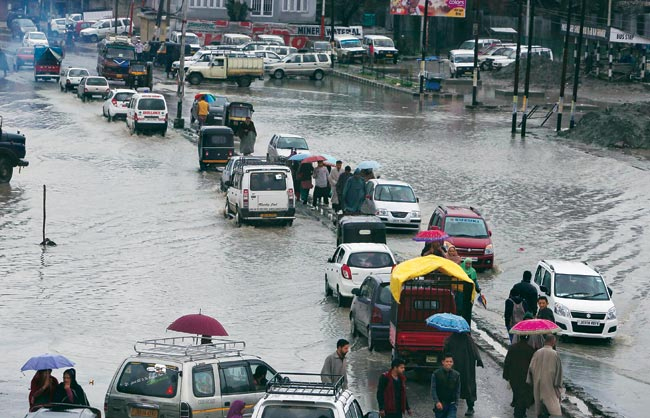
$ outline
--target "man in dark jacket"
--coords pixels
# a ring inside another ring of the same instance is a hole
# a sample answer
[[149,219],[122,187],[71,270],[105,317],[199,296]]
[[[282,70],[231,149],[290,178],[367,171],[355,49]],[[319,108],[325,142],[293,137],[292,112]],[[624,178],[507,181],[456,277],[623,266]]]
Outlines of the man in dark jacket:
[[344,172],[340,174],[336,184],[336,191],[338,198],[339,204],[341,208],[344,208],[343,192],[347,181],[352,177],[351,167],[349,165],[345,167]]
[[537,319],[545,319],[550,321],[555,322],[554,314],[552,310],[548,306],[548,301],[547,297],[542,295],[538,299],[538,303],[539,309],[537,313]]
[[527,336],[520,336],[519,341],[509,348],[505,359],[503,373],[503,378],[509,382],[513,393],[514,418],[524,418],[526,415],[526,409],[534,403],[533,387],[526,383],[528,369],[532,358],[535,352],[534,348],[530,346],[527,340]]
[[343,197],[344,213],[349,214],[355,214],[360,212],[361,206],[365,200],[365,181],[361,174],[359,169],[356,170],[353,176],[347,180],[343,192]]
[[514,289],[510,291],[509,298],[505,302],[505,309],[504,313],[505,319],[505,325],[509,333],[510,342],[512,342],[513,336],[510,332],[510,329],[516,324],[524,319],[524,315],[528,310],[526,301],[514,292]]
[[454,362],[452,354],[447,353],[443,355],[442,364],[442,368],[437,369],[432,375],[431,384],[431,394],[434,404],[434,412],[436,418],[455,418],[457,411],[457,403],[460,397],[461,386],[460,375],[457,371],[453,369]]
[[522,281],[513,286],[512,291],[526,301],[527,309],[535,316],[537,312],[537,300],[538,294],[537,290],[531,283],[532,273],[529,271],[524,271]]
[[401,418],[405,411],[411,416],[411,411],[408,402],[406,391],[406,378],[404,374],[405,368],[405,361],[397,358],[391,362],[391,369],[380,376],[377,391],[377,398],[380,416],[386,418]]

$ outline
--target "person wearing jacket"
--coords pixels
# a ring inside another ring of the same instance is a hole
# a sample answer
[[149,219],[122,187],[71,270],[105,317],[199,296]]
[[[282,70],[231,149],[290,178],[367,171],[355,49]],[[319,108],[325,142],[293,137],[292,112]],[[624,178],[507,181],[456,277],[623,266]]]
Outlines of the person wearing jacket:
[[377,398],[380,416],[384,418],[401,418],[405,412],[411,415],[411,410],[409,406],[406,391],[406,378],[404,374],[405,368],[405,361],[397,358],[391,361],[391,369],[380,376],[377,389]]
[[78,383],[76,379],[76,371],[73,367],[64,371],[63,376],[63,381],[57,387],[53,397],[53,402],[58,403],[63,403],[89,406],[89,403],[85,393],[81,386]]
[[524,319],[524,315],[528,310],[527,306],[526,301],[514,292],[514,290],[511,290],[508,299],[506,299],[505,304],[504,314],[505,320],[505,325],[509,333],[510,342],[512,343],[513,339],[513,335],[509,332],[512,327],[517,323]]
[[432,374],[431,383],[431,394],[433,401],[435,418],[456,418],[457,408],[457,404],[460,397],[461,386],[460,375],[457,371],[453,369],[454,363],[453,356],[446,352],[442,357],[442,367],[438,369]]
[[[481,292],[480,286],[477,281],[477,275],[476,271],[472,266],[472,262],[471,258],[467,257],[462,262],[460,265],[463,270],[467,275],[474,283],[474,287],[477,294]],[[458,291],[455,296],[455,300],[457,309],[457,312],[463,312],[464,308],[464,297],[462,291]]]
[[524,418],[526,415],[526,409],[534,403],[533,390],[532,386],[526,382],[529,367],[533,356],[536,350],[528,344],[528,336],[520,336],[518,342],[511,345],[505,358],[503,373],[503,378],[508,381],[513,393],[514,418]]
[[31,381],[29,397],[29,402],[30,410],[35,406],[51,403],[58,384],[58,380],[51,375],[52,369],[48,369],[44,370],[38,370]]
[[460,397],[466,400],[467,406],[466,416],[472,416],[474,413],[474,406],[477,399],[476,372],[476,366],[484,367],[479,351],[470,334],[471,333],[454,333],[445,339],[444,344],[443,352],[448,353],[453,357],[454,361],[453,368],[460,373],[461,389]]
[[536,288],[531,284],[532,274],[530,271],[524,271],[523,276],[521,281],[513,286],[512,290],[518,295],[526,301],[527,307],[534,317],[537,313],[537,305],[538,293]]
[[344,212],[354,214],[360,212],[361,206],[365,200],[365,181],[359,169],[357,169],[352,177],[347,180],[343,192],[343,196]]

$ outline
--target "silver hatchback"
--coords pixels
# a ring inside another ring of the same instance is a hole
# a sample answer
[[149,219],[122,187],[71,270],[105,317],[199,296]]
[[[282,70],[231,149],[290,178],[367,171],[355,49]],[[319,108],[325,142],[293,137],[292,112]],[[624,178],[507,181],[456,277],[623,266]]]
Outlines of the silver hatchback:
[[105,77],[95,76],[89,76],[81,79],[77,88],[77,96],[83,101],[89,100],[96,96],[98,96],[102,98],[106,98],[110,92],[110,88],[107,80]]

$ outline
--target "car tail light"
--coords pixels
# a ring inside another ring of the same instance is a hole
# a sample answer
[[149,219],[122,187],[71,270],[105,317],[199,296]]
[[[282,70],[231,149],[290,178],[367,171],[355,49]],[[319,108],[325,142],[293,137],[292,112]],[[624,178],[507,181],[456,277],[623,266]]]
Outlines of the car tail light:
[[185,402],[181,402],[180,409],[180,418],[192,418],[192,410],[189,404]]
[[352,273],[350,267],[346,264],[344,264],[341,268],[341,272],[344,279],[352,280]]
[[244,189],[243,192],[243,206],[244,208],[248,208],[249,206],[249,191],[248,189]]
[[139,120],[138,115],[137,113],[134,113],[133,117],[134,121],[138,121]]
[[165,122],[168,122],[168,114],[165,114],[164,119]]
[[231,150],[228,151],[228,156],[229,158],[232,157],[233,151]]
[[111,102],[113,105],[113,106],[117,106],[117,101],[116,99],[112,99]]
[[371,323],[382,323],[383,321],[383,317],[381,312],[379,308],[375,307],[373,307],[371,319]]
[[294,207],[295,205],[295,197],[293,188],[289,188],[287,192],[288,194],[289,203],[289,207]]

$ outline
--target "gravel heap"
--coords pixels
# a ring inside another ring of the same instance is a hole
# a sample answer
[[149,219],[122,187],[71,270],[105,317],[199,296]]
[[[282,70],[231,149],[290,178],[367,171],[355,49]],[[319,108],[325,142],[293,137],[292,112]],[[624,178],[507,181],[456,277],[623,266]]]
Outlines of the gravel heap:
[[[562,66],[561,61],[551,61],[546,58],[534,55],[531,59],[531,84],[546,87],[555,87],[559,88]],[[492,76],[496,79],[507,79],[514,80],[515,64],[513,63],[497,71],[492,71]],[[525,79],[526,61],[524,58],[520,63],[520,85],[522,87]],[[572,84],[573,76],[573,65],[570,63],[567,68],[567,83]]]
[[585,142],[598,144],[606,147],[650,149],[650,102],[644,102],[630,104],[614,105],[603,110],[592,111],[584,115],[579,121],[575,128],[567,133],[567,137]]

